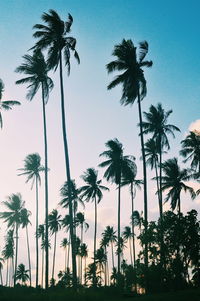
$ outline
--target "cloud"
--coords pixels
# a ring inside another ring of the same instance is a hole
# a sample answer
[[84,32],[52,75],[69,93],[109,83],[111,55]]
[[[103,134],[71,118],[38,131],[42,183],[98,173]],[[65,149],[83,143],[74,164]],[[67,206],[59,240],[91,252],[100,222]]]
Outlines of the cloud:
[[200,131],[200,119],[197,120],[193,122],[189,125],[189,131],[194,131],[195,130]]

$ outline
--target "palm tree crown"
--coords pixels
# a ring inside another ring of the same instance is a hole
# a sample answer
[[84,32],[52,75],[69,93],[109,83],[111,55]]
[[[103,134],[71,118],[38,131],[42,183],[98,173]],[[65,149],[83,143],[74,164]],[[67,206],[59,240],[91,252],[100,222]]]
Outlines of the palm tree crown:
[[20,105],[20,102],[13,100],[4,101],[2,100],[2,96],[4,89],[4,84],[2,80],[0,79],[0,125],[1,129],[3,126],[2,113],[1,113],[4,109],[6,111],[11,110],[14,105]]
[[16,72],[20,73],[24,73],[27,77],[16,81],[16,84],[28,84],[28,88],[29,90],[27,94],[27,99],[31,101],[41,86],[43,91],[44,96],[46,103],[48,100],[49,93],[53,88],[53,82],[50,77],[47,76],[49,69],[46,62],[43,55],[41,51],[37,49],[33,53],[33,55],[25,55],[23,56],[24,62],[23,64],[16,68]]
[[180,152],[181,155],[185,158],[184,163],[188,161],[191,161],[191,167],[200,174],[200,132],[195,130],[196,131],[190,131],[190,132],[186,137],[185,139],[181,141],[182,149]]
[[65,63],[68,69],[68,73],[70,73],[70,52],[73,52],[75,57],[79,64],[80,60],[78,54],[75,48],[76,46],[76,39],[70,36],[66,36],[70,33],[71,26],[73,22],[72,16],[68,13],[68,20],[65,22],[62,20],[56,11],[51,9],[48,13],[43,13],[41,18],[47,25],[37,24],[32,27],[37,30],[33,35],[34,37],[39,39],[36,44],[33,48],[46,49],[48,48],[47,63],[50,69],[57,69],[59,62],[60,57],[60,53],[63,49],[64,55]]
[[171,207],[173,211],[177,206],[178,209],[179,214],[180,212],[180,194],[182,190],[186,192],[188,191],[193,199],[195,197],[195,193],[192,187],[186,185],[184,182],[188,180],[188,170],[186,169],[180,169],[177,158],[171,158],[173,159],[169,159],[162,164],[164,175],[162,178],[162,191],[169,190],[166,196],[166,201],[171,200]]
[[139,43],[139,52],[137,57],[136,48],[131,40],[127,40],[123,39],[121,44],[115,45],[114,51],[113,51],[112,55],[116,57],[117,59],[111,62],[106,66],[109,73],[116,71],[124,71],[120,75],[116,76],[114,80],[108,85],[108,89],[112,89],[119,84],[122,84],[122,91],[121,104],[126,105],[132,105],[138,96],[138,89],[140,89],[140,94],[141,98],[145,98],[147,91],[146,82],[142,68],[145,67],[152,67],[152,61],[143,61],[148,52],[148,43],[145,41]]

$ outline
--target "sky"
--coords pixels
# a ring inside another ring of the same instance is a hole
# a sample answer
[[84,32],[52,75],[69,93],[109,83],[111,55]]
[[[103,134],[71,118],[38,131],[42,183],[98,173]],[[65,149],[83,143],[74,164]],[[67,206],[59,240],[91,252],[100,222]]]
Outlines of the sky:
[[[70,78],[64,73],[65,98],[70,161],[72,178],[76,179],[77,186],[83,185],[80,175],[90,166],[99,169],[99,177],[103,179],[103,171],[98,168],[100,161],[99,154],[105,150],[105,143],[110,139],[117,138],[124,145],[124,154],[135,155],[138,168],[138,178],[142,178],[140,142],[139,136],[137,103],[130,107],[120,106],[121,86],[107,92],[107,86],[115,74],[108,76],[105,65],[113,59],[111,54],[115,45],[121,42],[123,38],[132,39],[136,47],[140,41],[147,40],[149,44],[148,59],[153,61],[153,67],[145,71],[148,93],[142,104],[142,110],[147,111],[151,104],[155,105],[160,101],[165,110],[173,109],[169,122],[181,128],[181,133],[176,134],[176,139],[170,138],[171,149],[164,159],[179,156],[180,142],[187,134],[189,130],[200,129],[200,77],[199,73],[200,67],[199,49],[200,25],[199,15],[200,3],[194,0],[189,1],[179,0],[174,1],[146,0],[105,0],[97,1],[87,0],[49,1],[45,0],[37,2],[30,0],[1,1],[0,33],[1,40],[0,55],[0,77],[5,85],[4,100],[18,100],[22,105],[9,112],[3,112],[3,128],[0,132],[0,184],[0,201],[4,201],[9,194],[20,192],[27,207],[32,213],[31,219],[32,225],[30,230],[33,273],[35,268],[35,241],[34,237],[35,219],[35,195],[30,184],[25,184],[26,178],[17,176],[17,169],[23,167],[23,161],[28,154],[38,152],[44,160],[41,92],[37,94],[30,104],[26,99],[26,86],[16,86],[14,82],[22,77],[13,71],[22,63],[22,57],[35,43],[32,27],[37,23],[42,23],[41,18],[42,13],[54,8],[65,21],[69,12],[74,18],[71,35],[77,39],[77,49],[81,62],[79,66],[72,57]],[[47,114],[49,161],[49,210],[57,208],[63,216],[66,212],[58,206],[60,199],[59,190],[65,180],[64,156],[62,138],[58,73],[50,73],[55,85],[46,108]],[[116,187],[103,181],[110,189],[110,193],[106,193],[98,208],[98,238],[108,224],[116,228],[117,212],[117,194]],[[158,207],[155,192],[155,183],[150,180],[154,175],[150,170],[148,187],[149,195],[149,220],[155,220],[158,216]],[[93,204],[86,204],[85,216],[90,227],[85,236],[86,243],[92,248],[94,212],[93,214]],[[122,196],[122,228],[129,224],[130,208],[130,199],[128,190],[124,189]],[[188,195],[182,197],[182,206],[184,213],[193,208],[199,212],[200,200],[191,201]],[[20,230],[19,257],[18,262],[27,264],[27,257],[25,245],[25,233]],[[64,253],[59,246],[66,233],[61,232],[58,237],[58,251],[56,273],[64,267]],[[44,190],[42,185],[40,191],[40,223],[44,222]],[[0,252],[3,248],[6,226],[0,220]],[[142,192],[138,192],[135,201],[135,208],[141,212],[143,208]],[[3,205],[0,203],[0,210],[4,211]],[[165,209],[171,208],[166,204]],[[197,189],[197,184],[192,183]]]

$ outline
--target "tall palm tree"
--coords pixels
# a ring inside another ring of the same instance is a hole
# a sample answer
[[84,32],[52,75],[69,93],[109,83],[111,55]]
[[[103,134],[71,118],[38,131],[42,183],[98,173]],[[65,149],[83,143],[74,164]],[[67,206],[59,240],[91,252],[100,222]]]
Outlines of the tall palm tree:
[[[28,76],[20,80],[16,81],[16,84],[28,84],[28,88],[29,90],[27,94],[27,99],[31,101],[34,97],[39,89],[41,88],[42,96],[42,104],[43,126],[44,144],[45,166],[45,223],[46,231],[45,229],[46,240],[44,241],[48,242],[48,160],[47,137],[46,112],[45,106],[48,100],[49,94],[53,87],[53,82],[49,76],[48,78],[48,73],[49,69],[46,63],[43,55],[41,51],[38,49],[34,51],[33,55],[23,55],[24,63],[17,68],[16,72],[24,74]],[[46,283],[46,289],[48,286],[48,264],[49,260],[48,247],[47,245],[45,249],[46,255],[46,277],[45,275]],[[36,281],[36,287],[38,284],[38,275]]]
[[127,225],[124,229],[124,232],[123,230],[122,235],[125,241],[129,241],[129,246],[130,256],[131,264],[133,265],[132,251],[131,244],[131,240],[133,236],[133,234],[130,227],[128,226]]
[[[116,184],[118,188],[118,250],[119,248],[121,234],[120,231],[120,224],[121,202],[121,185],[123,177],[125,177],[127,173],[130,173],[130,171],[135,169],[135,164],[133,161],[133,157],[131,156],[124,156],[123,151],[123,147],[121,143],[115,138],[114,140],[110,140],[105,144],[108,149],[99,155],[106,158],[106,161],[105,161],[98,165],[101,167],[107,167],[106,172],[105,170],[104,176],[106,180]],[[118,272],[120,275],[120,254],[118,254]]]
[[180,169],[177,158],[171,158],[173,159],[169,159],[163,163],[162,164],[163,171],[164,175],[162,178],[162,191],[168,191],[166,197],[165,201],[171,201],[171,207],[173,211],[177,208],[179,216],[181,212],[181,199],[180,197],[181,191],[188,192],[189,192],[192,198],[196,197],[195,196],[195,193],[193,188],[189,186],[187,186],[184,182],[188,180],[188,170],[186,169]]
[[58,232],[61,228],[61,216],[55,208],[49,215],[49,229],[52,235],[53,233],[54,235],[54,250],[53,257],[52,274],[52,279],[54,279],[54,272],[55,264],[56,252],[57,234]]
[[41,277],[41,286],[43,289],[43,282],[44,266],[44,248],[42,246],[44,245],[45,237],[45,228],[44,224],[40,224],[42,225],[39,225],[37,230],[36,233],[37,237],[40,238],[41,238],[41,242],[42,256],[42,262]]
[[[82,177],[82,178],[86,184],[79,189],[80,195],[81,198],[87,202],[91,200],[94,204],[95,208],[94,209],[94,218],[95,222],[94,233],[94,267],[95,265],[96,243],[97,233],[97,207],[98,203],[102,200],[103,195],[102,191],[108,191],[109,189],[101,184],[102,180],[98,180],[98,171],[97,171],[93,168],[88,168]],[[96,274],[94,274],[94,278],[93,285],[96,285]]]
[[[111,89],[118,85],[122,85],[123,91],[122,89],[121,105],[132,105],[137,98],[139,117],[140,133],[142,154],[143,166],[144,193],[144,207],[145,227],[145,231],[147,231],[148,216],[147,187],[147,182],[146,167],[144,145],[143,129],[142,124],[142,119],[141,100],[146,96],[147,92],[146,81],[144,75],[143,67],[152,67],[152,61],[146,61],[144,60],[148,52],[148,43],[145,41],[139,43],[139,52],[137,57],[136,48],[131,40],[127,40],[123,39],[121,43],[116,45],[115,46],[112,55],[117,59],[106,65],[108,73],[111,73],[115,71],[120,71],[124,72],[115,77],[113,81],[108,85],[108,89]],[[145,241],[145,257],[146,281],[146,288],[148,285],[148,279],[147,275],[148,271],[148,245]]]
[[[6,237],[5,245],[2,251],[3,258],[7,261],[6,281],[6,287],[8,284],[8,276],[9,278],[9,287],[10,285],[10,281],[12,277],[13,280],[14,274],[14,239],[13,235],[14,233],[14,229],[9,229],[11,230],[8,230]],[[12,268],[12,275],[9,277],[9,273],[8,267],[10,262],[10,271]]]
[[65,266],[64,270],[66,273],[67,267],[67,250],[69,243],[68,239],[66,238],[64,238],[61,242],[60,248],[61,246],[65,251]]
[[2,95],[4,91],[4,84],[2,80],[0,78],[0,127],[2,130],[3,126],[2,111],[4,110],[6,111],[11,110],[13,106],[18,105],[22,104],[21,103],[17,101],[13,100],[3,101],[2,99]]
[[[81,258],[84,258],[85,259],[84,270],[85,271],[84,276],[84,285],[86,285],[86,262],[88,255],[88,246],[84,243],[80,245],[80,254]],[[81,277],[82,275],[82,269],[81,271]],[[81,283],[82,285],[82,282]]]
[[183,162],[185,163],[189,161],[191,161],[191,167],[194,171],[200,175],[200,132],[196,130],[192,131],[189,131],[191,132],[187,135],[185,139],[181,141],[182,149],[180,152],[180,153],[185,159]]
[[21,263],[21,265],[20,263],[17,269],[16,276],[16,280],[22,281],[22,285],[23,283],[25,286],[26,281],[28,281],[30,276],[29,275],[29,270],[27,270],[25,269],[25,265]]
[[[159,177],[159,182],[160,180],[159,186],[162,187],[162,154],[165,147],[168,151],[170,148],[170,146],[168,138],[169,133],[174,139],[175,137],[174,132],[177,131],[181,132],[179,128],[171,124],[168,124],[168,119],[170,115],[173,111],[172,110],[166,111],[163,108],[161,103],[158,103],[157,106],[151,105],[149,109],[149,112],[143,112],[144,116],[146,120],[142,122],[143,132],[145,134],[152,134],[152,140],[153,138],[156,144],[157,142],[157,146],[159,153],[159,164],[160,168]],[[160,217],[162,223],[163,206],[162,203],[162,191],[158,192],[159,198],[159,203]]]
[[[76,213],[78,208],[78,204],[81,204],[84,209],[84,203],[79,196],[80,193],[78,188],[76,186],[75,180],[71,180],[70,183],[70,190],[72,202],[73,213],[74,227],[75,225]],[[69,185],[66,181],[63,186],[62,186],[60,190],[60,194],[62,198],[58,205],[60,205],[64,208],[69,208],[70,199],[69,194]]]
[[[72,16],[69,13],[67,22],[65,22],[61,19],[57,12],[53,10],[49,10],[49,13],[43,13],[42,18],[45,24],[37,24],[32,28],[37,29],[33,35],[38,40],[34,48],[47,49],[47,61],[49,68],[56,70],[59,64],[61,100],[62,126],[64,148],[65,160],[66,173],[67,181],[69,185],[69,198],[71,198],[70,187],[71,176],[70,173],[70,167],[68,147],[66,127],[65,112],[64,92],[63,81],[63,53],[64,55],[64,61],[68,71],[68,76],[70,73],[70,55],[72,51],[78,63],[80,62],[78,54],[75,48],[76,46],[76,39],[68,35],[70,31],[73,20]],[[76,265],[75,242],[75,236],[73,232],[73,218],[72,199],[69,203],[70,227],[70,231],[72,246],[72,254],[73,276],[73,285],[76,289],[77,284]]]
[[[38,285],[38,280],[39,260],[39,256],[38,237],[37,233],[38,227],[38,205],[39,201],[38,190],[38,185],[41,185],[41,178],[40,173],[44,171],[45,169],[41,164],[41,158],[39,154],[38,153],[35,153],[27,155],[24,161],[24,167],[19,169],[19,170],[23,172],[19,174],[19,176],[23,175],[27,176],[26,183],[30,181],[32,182],[31,185],[31,190],[33,187],[35,183],[36,193],[36,231],[35,229],[36,235],[36,288]],[[29,265],[29,270],[31,274],[31,270],[30,266]],[[31,281],[31,275],[30,276],[30,283]]]
[[104,267],[107,260],[107,255],[104,248],[100,247],[101,248],[97,249],[95,256],[96,259],[95,259],[97,266],[99,270],[100,276],[100,287],[102,282],[102,276],[101,278],[102,270],[104,274],[105,272]]
[[31,278],[31,264],[30,253],[29,240],[28,229],[28,225],[31,224],[30,219],[29,221],[29,217],[31,214],[32,213],[25,208],[24,207],[21,211],[21,222],[22,228],[25,228],[26,230],[27,247],[28,254],[29,270],[29,274],[30,286],[32,285]]
[[[121,185],[124,186],[128,185],[130,187],[131,203],[131,217],[134,211],[134,200],[136,193],[136,188],[141,189],[141,185],[143,184],[143,181],[135,178],[136,177],[136,173],[137,169],[135,164],[135,169],[131,170],[130,171],[130,172],[126,174],[126,178],[123,179]],[[132,223],[132,239],[133,255],[133,259],[134,267],[136,264],[136,258],[135,241],[135,234],[134,223]]]
[[18,241],[19,237],[18,236],[18,232],[21,222],[21,211],[24,207],[25,202],[22,199],[22,197],[20,193],[16,193],[18,194],[13,194],[7,197],[7,200],[2,202],[4,204],[3,205],[10,211],[0,212],[0,218],[4,219],[4,222],[8,222],[7,223],[8,228],[12,228],[15,229],[16,244],[15,245],[15,259],[14,278],[14,287],[16,283],[16,280],[17,264],[18,254]]
[[[81,230],[81,246],[83,243],[83,230],[85,227],[85,233],[88,230],[89,226],[89,225],[85,220],[84,214],[80,212],[79,211],[76,215],[76,217],[75,222],[76,226],[80,226]],[[80,281],[82,285],[82,257],[84,256],[80,256]]]
[[114,263],[114,251],[113,244],[116,243],[117,240],[116,231],[114,231],[114,228],[110,226],[107,226],[102,235],[104,236],[102,237],[108,241],[108,244],[111,243],[111,250],[112,258],[112,262],[113,270],[115,266]]

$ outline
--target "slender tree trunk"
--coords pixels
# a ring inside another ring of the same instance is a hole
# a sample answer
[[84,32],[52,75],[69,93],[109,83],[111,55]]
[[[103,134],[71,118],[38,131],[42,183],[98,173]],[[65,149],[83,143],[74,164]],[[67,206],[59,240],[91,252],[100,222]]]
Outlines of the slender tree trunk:
[[[104,285],[107,286],[107,258],[104,264]],[[106,250],[106,245],[105,248],[105,255],[107,253]]]
[[113,241],[111,241],[111,245],[112,255],[112,260],[113,270],[115,266],[114,265],[114,252],[113,245]]
[[120,236],[121,238],[120,231],[120,217],[121,201],[121,174],[120,176],[118,190],[118,245],[117,243],[118,247],[117,245],[118,251],[118,279],[119,281],[120,271],[120,255],[121,257],[120,250]]
[[[133,245],[133,259],[134,267],[135,269],[136,263],[136,258],[135,243],[135,233],[134,224],[133,222],[131,223],[132,227],[132,231],[133,237],[132,241]],[[134,200],[133,187],[133,183],[131,183],[131,203],[132,215],[133,217],[134,207]]]
[[38,230],[38,198],[39,200],[38,195],[38,180],[36,177],[36,287],[38,287],[38,275],[39,259],[39,254],[38,239],[38,234],[37,236]]
[[85,272],[84,276],[85,280],[84,278],[85,284],[86,287],[86,260],[87,260],[85,256]]
[[9,257],[7,260],[6,274],[6,286],[8,286],[8,269]]
[[16,284],[16,278],[17,266],[18,252],[18,225],[16,222],[16,244],[15,251],[16,251],[15,255],[16,253],[15,258],[15,266],[14,281],[14,287]]
[[[141,104],[139,87],[138,85],[138,105],[139,117],[140,135],[141,141],[142,155],[143,167],[143,171],[144,191],[144,226],[145,234],[147,233],[148,225],[148,210],[147,191],[147,181],[146,162],[144,144],[144,138],[142,124],[142,119]],[[145,271],[145,283],[146,293],[148,290],[149,285],[148,274],[148,243],[146,239],[145,241],[144,257]]]
[[[82,285],[82,259],[83,259],[81,255],[80,262],[80,282]],[[83,243],[83,224],[81,224],[81,246]]]
[[93,284],[96,288],[97,283],[96,282],[96,245],[97,229],[97,203],[96,196],[94,197],[95,211],[95,221],[94,236],[94,271],[93,280]]
[[53,266],[52,271],[52,279],[54,279],[54,275],[55,263],[56,247],[57,232],[55,232],[54,243],[54,247],[53,260],[53,264],[52,268]]
[[42,83],[42,93],[43,121],[44,140],[44,144],[45,162],[45,256],[45,288],[48,289],[49,283],[49,249],[48,245],[49,239],[48,240],[49,235],[48,230],[48,160],[47,141],[47,136],[46,117],[45,103],[44,88]]
[[0,271],[1,283],[2,287],[3,285],[3,281],[2,272],[2,268]]
[[42,280],[41,278],[42,282],[41,280],[42,288],[43,288],[44,272],[44,249],[42,249]]
[[[69,245],[68,245],[68,257],[67,257],[67,266],[68,268],[71,268],[69,267],[69,259],[70,259],[69,256],[70,255],[70,242],[71,242],[70,237],[69,237]],[[69,235],[70,236],[70,235]]]
[[29,274],[30,288],[32,286],[31,277],[31,265],[30,254],[29,239],[28,232],[28,228],[26,224],[26,231],[27,245],[28,255],[29,269]]
[[65,268],[64,269],[66,273],[67,267],[67,252],[68,246],[66,246],[65,253]]
[[12,274],[13,278],[12,276],[13,282],[12,282],[14,286],[14,258],[12,256],[12,266],[13,276]]
[[129,237],[129,242],[130,256],[131,264],[133,267],[133,263],[132,252],[131,243],[131,239]]
[[76,259],[76,249],[75,245],[76,243],[74,234],[73,215],[71,188],[70,184],[71,182],[70,170],[69,157],[67,139],[66,127],[65,116],[64,92],[63,85],[62,64],[62,54],[60,50],[60,59],[59,57],[60,65],[60,79],[61,99],[61,104],[62,124],[63,137],[64,149],[65,158],[66,172],[67,180],[68,184],[69,200],[69,205],[70,225],[70,234],[71,238],[72,254],[72,266],[73,282],[73,286],[76,291],[77,287],[77,280]]

